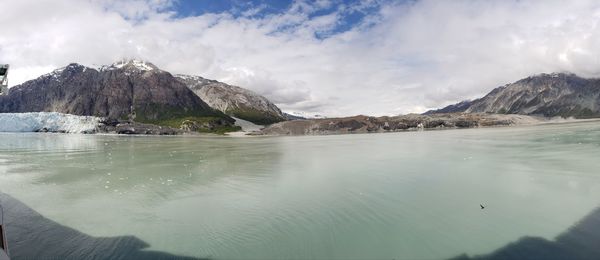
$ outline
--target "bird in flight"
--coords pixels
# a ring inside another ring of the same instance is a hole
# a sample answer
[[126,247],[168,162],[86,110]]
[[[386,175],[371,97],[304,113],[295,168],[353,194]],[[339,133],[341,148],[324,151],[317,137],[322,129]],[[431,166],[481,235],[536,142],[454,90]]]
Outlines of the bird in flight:
[[486,207],[480,204],[481,210],[482,208],[482,210]]

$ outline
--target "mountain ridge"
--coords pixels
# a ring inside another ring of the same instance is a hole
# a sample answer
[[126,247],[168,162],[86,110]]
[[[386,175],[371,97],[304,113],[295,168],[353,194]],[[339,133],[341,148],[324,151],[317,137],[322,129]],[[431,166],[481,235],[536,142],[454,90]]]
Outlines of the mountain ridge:
[[511,114],[536,115],[548,117],[558,116],[562,117],[589,118],[600,117],[600,78],[584,78],[572,73],[543,73],[530,76],[494,89],[481,98],[470,101],[464,101],[435,110],[430,110],[423,114],[429,114],[449,112],[486,113]]
[[13,87],[8,95],[0,97],[0,112],[58,112],[68,114],[87,116],[94,116],[117,120],[152,124],[178,128],[186,128],[195,131],[213,131],[224,128],[232,128],[234,120],[221,112],[213,109],[182,83],[175,78],[168,72],[159,69],[151,63],[134,60],[128,60],[97,68],[88,67],[77,63],[73,63]]
[[250,90],[228,84],[214,80],[207,79],[200,76],[180,74],[173,75],[187,86],[211,107],[220,111],[230,116],[240,118],[262,126],[287,120],[283,112],[274,104],[266,98]]

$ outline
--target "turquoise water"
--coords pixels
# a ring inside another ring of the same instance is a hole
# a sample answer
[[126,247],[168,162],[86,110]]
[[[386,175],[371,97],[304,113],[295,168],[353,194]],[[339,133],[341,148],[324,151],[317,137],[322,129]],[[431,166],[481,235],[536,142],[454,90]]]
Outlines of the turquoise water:
[[[149,245],[148,249],[176,255],[224,259],[445,259],[463,254],[474,255],[489,253],[527,235],[552,240],[600,205],[600,122],[585,122],[541,126],[329,136],[233,138],[229,137],[163,137],[48,134],[0,134],[0,190],[50,220],[93,237],[135,236]],[[34,236],[45,236],[43,229],[18,232],[40,232]],[[13,255],[25,254],[12,250]]]

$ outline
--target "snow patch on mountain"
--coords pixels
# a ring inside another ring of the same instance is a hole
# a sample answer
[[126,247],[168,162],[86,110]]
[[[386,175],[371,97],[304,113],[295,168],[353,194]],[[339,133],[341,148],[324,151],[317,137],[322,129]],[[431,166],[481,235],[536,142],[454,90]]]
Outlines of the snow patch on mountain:
[[286,113],[293,116],[308,119],[323,119],[327,118],[326,116],[315,113],[304,112],[296,111],[287,111],[289,112],[284,112]]
[[147,71],[160,70],[155,65],[149,62],[141,60],[133,59],[128,60],[127,58],[123,60],[119,61],[110,65],[103,65],[93,64],[89,66],[86,66],[86,68],[93,69],[97,71],[106,71],[120,69],[130,69],[142,71]]
[[181,74],[175,74],[174,76],[181,79],[186,80],[191,80],[195,81],[199,84],[218,83],[218,81],[214,80],[207,79],[200,76],[191,75]]
[[153,64],[141,60],[137,60],[133,59],[134,60],[123,60],[112,65],[113,67],[118,68],[122,68],[126,66],[131,66],[139,70],[146,71],[154,70],[156,68]]
[[28,113],[0,113],[0,132],[30,132],[43,131],[54,132],[77,133],[87,133],[94,132],[102,119],[98,117],[88,116],[79,116],[54,112],[32,112]]

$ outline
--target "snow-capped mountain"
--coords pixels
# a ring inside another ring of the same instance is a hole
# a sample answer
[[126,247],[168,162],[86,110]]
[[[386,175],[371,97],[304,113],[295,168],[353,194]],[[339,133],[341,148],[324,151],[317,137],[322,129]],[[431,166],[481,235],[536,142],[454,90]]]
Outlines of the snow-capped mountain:
[[[234,120],[221,112],[213,109],[184,84],[167,72],[159,69],[151,63],[137,60],[126,60],[110,65],[93,68],[74,63],[33,80],[28,81],[11,89],[9,95],[0,97],[0,112],[7,113],[36,112],[56,112],[75,115],[104,117],[110,119],[125,120],[177,127],[186,120],[192,118],[199,120],[196,124],[209,127],[216,120],[218,125],[232,126]],[[203,120],[211,120],[210,123]]]
[[145,71],[160,70],[158,67],[151,63],[146,61],[135,59],[124,59],[114,63],[110,65],[93,65],[85,68],[90,68],[99,71],[114,70],[121,69],[130,70]]
[[286,113],[290,119],[322,119],[327,118],[326,116],[318,114],[319,113],[312,113],[296,111],[288,111],[290,112],[286,112]]
[[160,70],[153,64],[145,61],[133,59],[131,60],[122,60],[111,65],[104,69],[134,69],[143,71]]

